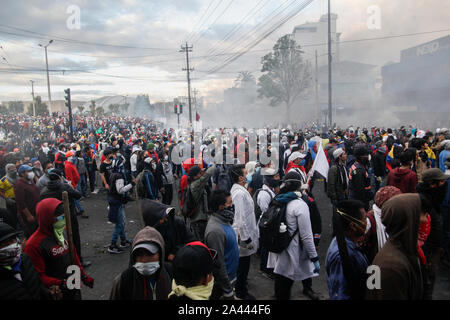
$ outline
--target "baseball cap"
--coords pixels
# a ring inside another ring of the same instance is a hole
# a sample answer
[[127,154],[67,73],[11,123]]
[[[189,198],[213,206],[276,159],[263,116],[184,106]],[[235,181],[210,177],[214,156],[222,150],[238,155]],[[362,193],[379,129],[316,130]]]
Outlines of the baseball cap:
[[217,255],[216,251],[207,247],[206,245],[199,241],[195,241],[185,245],[185,246],[178,250],[174,259],[173,262],[174,275],[179,274],[184,274],[193,272],[197,273],[198,272],[205,274],[211,273],[214,267],[214,261]]
[[32,171],[33,169],[33,168],[27,165],[21,165],[18,170],[18,174],[20,174],[26,171]]
[[436,168],[432,168],[425,170],[422,174],[422,180],[425,181],[442,180],[446,180],[450,178],[450,175],[448,175],[441,171],[440,169]]
[[157,244],[150,242],[143,242],[145,243],[140,243],[135,246],[132,251],[133,252],[138,249],[141,248],[145,249],[151,253],[153,255],[159,252],[159,247]]
[[18,231],[17,231],[9,225],[5,223],[1,222],[0,223],[0,242],[1,242],[8,239],[18,235],[21,233]]

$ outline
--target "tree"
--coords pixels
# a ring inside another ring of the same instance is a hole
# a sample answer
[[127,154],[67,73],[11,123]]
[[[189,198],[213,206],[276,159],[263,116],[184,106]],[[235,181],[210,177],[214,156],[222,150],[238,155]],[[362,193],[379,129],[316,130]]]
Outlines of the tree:
[[96,114],[96,105],[95,100],[91,100],[91,103],[89,107],[90,108],[90,112],[89,110],[91,116],[95,116]]
[[273,47],[273,51],[262,58],[262,68],[261,72],[267,72],[259,78],[258,88],[259,98],[266,98],[270,99],[270,105],[275,106],[283,102],[287,105],[287,116],[290,117],[290,109],[298,97],[307,90],[311,83],[311,68],[310,63],[304,61],[301,53],[300,46],[296,44],[295,40],[291,39],[289,35],[285,35],[279,39]]
[[[44,114],[49,114],[49,110],[48,109],[47,104],[44,103],[43,104],[40,96],[37,96],[35,99],[35,105],[36,115],[39,116],[46,115]],[[27,114],[31,115],[35,114],[33,112],[33,105],[31,102],[28,107],[28,109]]]
[[100,116],[104,115],[105,112],[103,107],[99,106],[101,107],[97,107],[95,110],[95,114],[98,116]]
[[6,105],[2,104],[0,104],[0,114],[7,115],[5,114],[9,114],[9,111]]
[[82,114],[85,108],[84,106],[80,105],[78,106],[77,106],[79,113]]
[[245,87],[249,84],[255,84],[256,82],[254,75],[251,72],[247,71],[242,71],[240,72],[239,72],[237,77],[234,82],[235,83],[234,87]]
[[120,106],[119,104],[111,104],[108,106],[108,110],[109,109],[111,113],[117,114],[119,112]]
[[9,104],[9,109],[10,113],[13,113],[17,114],[25,112],[24,111],[24,105],[22,101],[10,101]]

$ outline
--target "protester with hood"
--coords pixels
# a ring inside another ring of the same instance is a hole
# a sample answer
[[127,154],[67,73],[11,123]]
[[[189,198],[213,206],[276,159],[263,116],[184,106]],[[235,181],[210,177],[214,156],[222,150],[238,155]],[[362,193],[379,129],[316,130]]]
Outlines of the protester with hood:
[[365,146],[359,145],[361,146],[355,147],[354,154],[356,160],[354,164],[350,166],[349,173],[349,199],[359,200],[365,204],[365,209],[368,210],[369,208],[369,203],[373,198],[370,179],[368,171],[369,159],[369,152]]
[[394,186],[400,189],[404,193],[415,193],[418,180],[417,175],[411,168],[414,162],[415,157],[415,153],[412,149],[408,149],[400,154],[400,159],[401,167],[394,168],[389,174],[387,180],[387,186]]
[[376,255],[382,248],[386,242],[388,237],[386,233],[385,228],[381,220],[381,210],[382,206],[386,201],[395,196],[399,194],[403,194],[401,190],[393,186],[387,186],[379,189],[375,196],[374,201],[372,208],[374,208],[367,213],[367,227],[362,246],[363,251],[365,254],[370,265]]
[[302,180],[301,176],[297,171],[292,171],[285,175],[279,194],[275,198],[276,201],[287,204],[286,211],[286,221],[287,231],[293,237],[287,248],[280,253],[269,252],[267,268],[273,268],[275,276],[275,295],[277,300],[289,300],[291,295],[291,290],[292,286],[295,281],[302,281],[304,294],[313,300],[319,300],[319,296],[312,290],[312,278],[318,276],[320,269],[319,258],[315,247],[308,205],[303,201],[301,192]]
[[6,207],[9,214],[8,220],[10,221],[10,225],[15,229],[19,228],[18,224],[17,213],[17,208],[15,199],[14,186],[18,179],[18,175],[17,170],[15,164],[10,163],[5,166],[5,170],[6,174],[3,178],[0,179],[0,196],[5,199]]
[[68,184],[63,181],[62,173],[59,169],[55,169],[50,172],[49,176],[50,180],[46,187],[40,192],[40,199],[55,198],[62,201],[62,195],[65,190],[68,194],[69,206],[71,217],[71,222],[72,232],[74,244],[83,267],[88,267],[91,263],[88,261],[83,261],[81,254],[81,242],[80,237],[79,226],[77,217],[76,212],[75,200],[79,200],[81,197],[81,193]]
[[358,244],[366,229],[366,213],[363,202],[356,200],[344,200],[337,203],[336,209],[333,215],[333,228],[335,236],[332,240],[327,252],[326,261],[327,282],[330,298],[332,300],[363,300],[365,295],[368,262],[364,254]]
[[36,209],[36,215],[39,226],[37,230],[27,241],[25,247],[25,251],[30,257],[33,262],[34,267],[38,273],[44,286],[48,288],[57,285],[61,291],[63,300],[81,300],[81,291],[78,289],[69,289],[67,286],[67,280],[70,275],[67,271],[68,267],[72,265],[76,265],[80,268],[81,280],[86,286],[92,288],[94,284],[94,280],[85,273],[78,256],[76,249],[74,247],[74,261],[71,261],[68,244],[64,236],[64,230],[66,223],[63,202],[54,198],[48,198],[39,202]]
[[183,219],[175,214],[175,208],[158,202],[153,200],[143,199],[140,204],[145,226],[149,226],[155,228],[163,237],[165,245],[165,253],[164,260],[166,263],[166,268],[170,275],[172,273],[172,262],[178,250],[186,244],[195,240],[195,238]]
[[218,190],[213,192],[211,197],[210,206],[212,213],[209,219],[205,232],[205,242],[207,246],[217,252],[216,266],[213,270],[214,278],[214,286],[210,300],[216,300],[223,299],[234,300],[234,294],[233,289],[236,280],[239,260],[239,248],[235,231],[232,226],[233,225],[235,208],[233,204],[230,192]]
[[23,227],[25,237],[28,238],[38,227],[36,220],[36,206],[40,199],[39,190],[33,181],[34,179],[34,173],[29,165],[21,165],[18,170],[19,177],[20,177],[14,185],[15,200],[16,200],[18,220]]
[[340,201],[348,199],[348,187],[349,183],[348,178],[348,174],[347,170],[345,166],[347,158],[347,154],[343,148],[337,148],[333,153],[334,162],[330,168],[328,173],[327,186],[327,194],[331,201],[334,206]]
[[385,245],[376,256],[372,264],[379,267],[380,287],[378,288],[367,289],[366,295],[366,299],[371,300],[417,300],[422,299],[423,291],[423,285],[417,247],[419,231],[419,226],[422,220],[426,219],[426,216],[421,213],[421,202],[418,194],[400,194],[392,198],[383,204],[382,209],[382,222],[389,237]]
[[[208,205],[207,193],[205,189],[210,179],[214,174],[217,170],[216,165],[213,165],[206,170],[207,171],[202,170],[199,166],[195,165],[189,170],[188,177],[188,182],[190,191],[192,196],[193,204],[195,211],[189,219],[192,231],[197,240],[202,241],[204,240],[204,235],[207,223],[208,217],[207,215],[209,210]],[[187,205],[184,202],[183,205]]]
[[0,223],[0,300],[41,300],[50,298],[49,292],[42,284],[38,274],[35,269],[32,261],[28,255],[22,252],[20,242],[18,237],[20,233],[6,223]]
[[232,200],[235,207],[235,216],[233,226],[238,237],[239,251],[239,265],[237,274],[236,289],[236,296],[241,299],[246,300],[255,300],[254,296],[248,293],[248,288],[247,279],[250,267],[250,257],[258,250],[259,232],[256,223],[254,211],[254,202],[249,192],[245,188],[247,172],[243,164],[238,164],[231,167],[230,175],[233,185],[231,190]]
[[109,299],[112,300],[167,300],[168,296],[172,289],[172,280],[166,270],[164,261],[165,251],[164,239],[158,231],[151,227],[147,226],[138,232],[133,240],[130,258],[129,267],[114,279],[112,288]]
[[217,254],[218,253],[201,242],[197,241],[187,244],[179,250],[174,260],[174,275],[172,283],[172,291],[169,295],[169,300],[209,300],[213,290],[214,284],[214,278],[213,274],[214,264]]

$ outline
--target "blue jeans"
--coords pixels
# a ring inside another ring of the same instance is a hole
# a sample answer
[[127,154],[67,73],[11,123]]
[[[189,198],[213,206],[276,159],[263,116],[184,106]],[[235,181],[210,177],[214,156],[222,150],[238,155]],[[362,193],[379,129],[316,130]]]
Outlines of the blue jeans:
[[126,240],[125,231],[124,212],[124,207],[122,204],[119,209],[118,217],[117,218],[118,220],[116,224],[115,223],[115,228],[113,232],[112,237],[111,245],[116,245],[119,237],[121,238],[121,242],[127,241]]
[[[79,200],[74,200],[74,203],[78,212],[84,212],[84,210]],[[77,187],[78,189],[78,186]]]
[[86,176],[84,175],[80,175],[80,180],[77,186],[77,191],[78,191],[83,195],[81,196],[86,197],[86,193],[87,185]]

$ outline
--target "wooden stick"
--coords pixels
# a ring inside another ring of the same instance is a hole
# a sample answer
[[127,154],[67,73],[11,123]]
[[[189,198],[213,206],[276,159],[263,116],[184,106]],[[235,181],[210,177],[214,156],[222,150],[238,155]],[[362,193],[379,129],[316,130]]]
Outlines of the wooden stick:
[[68,193],[69,192],[65,191],[62,194],[62,199],[64,207],[64,213],[66,221],[66,227],[68,239],[68,243],[71,260],[71,264],[75,264],[75,252],[73,240],[72,231],[71,219],[69,201],[68,197]]

